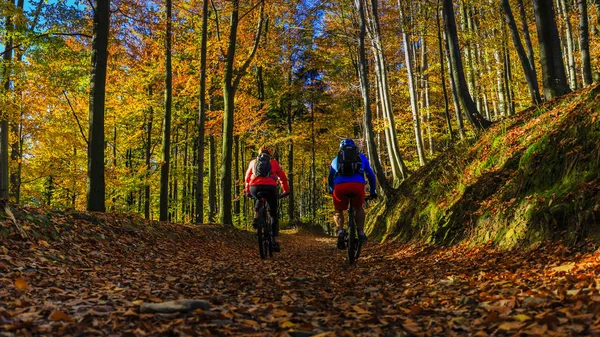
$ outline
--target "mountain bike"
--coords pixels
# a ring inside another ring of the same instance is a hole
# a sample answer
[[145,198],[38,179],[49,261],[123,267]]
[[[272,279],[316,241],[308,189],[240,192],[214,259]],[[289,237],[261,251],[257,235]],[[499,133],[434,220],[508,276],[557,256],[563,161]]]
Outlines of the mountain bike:
[[[265,198],[262,192],[258,192],[256,196],[249,196],[259,201],[258,215],[257,232],[259,251],[259,255],[261,259],[265,259],[267,256],[272,257],[273,255],[273,248],[274,244],[273,233],[273,228],[270,215],[269,217],[270,207]],[[278,195],[278,199],[287,196],[287,194]]]
[[[348,220],[348,228],[346,232],[346,237],[345,242],[347,249],[349,265],[357,261],[360,255],[361,250],[363,242],[360,241],[358,237],[358,230],[354,216],[353,199],[356,195],[354,194],[348,194],[349,199]],[[371,200],[374,198],[371,196],[366,196],[365,201]]]

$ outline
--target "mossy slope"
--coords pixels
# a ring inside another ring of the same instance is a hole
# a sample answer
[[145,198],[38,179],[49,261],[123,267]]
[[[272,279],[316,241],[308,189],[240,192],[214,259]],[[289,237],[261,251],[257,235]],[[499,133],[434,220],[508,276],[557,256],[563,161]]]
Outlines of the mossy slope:
[[517,115],[497,123],[478,138],[476,144],[460,143],[416,172],[400,186],[400,190],[393,193],[370,211],[368,228],[372,237],[384,240],[421,241],[433,244],[451,244],[461,242],[478,243],[491,242],[507,248],[520,244],[527,244],[547,239],[561,238],[572,244],[585,237],[600,238],[600,232],[597,228],[600,223],[600,86],[595,85],[521,112]]

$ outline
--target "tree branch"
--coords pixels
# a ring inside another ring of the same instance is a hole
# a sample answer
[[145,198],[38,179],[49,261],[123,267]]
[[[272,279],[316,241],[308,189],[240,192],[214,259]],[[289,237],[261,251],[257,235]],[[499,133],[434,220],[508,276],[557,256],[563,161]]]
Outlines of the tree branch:
[[264,20],[264,1],[262,0],[260,2],[260,17],[255,37],[254,44],[253,48],[250,54],[240,69],[233,83],[233,87],[236,89],[255,55],[259,45],[262,27]]
[[71,110],[75,118],[79,128],[81,134],[87,145],[88,144],[89,146],[89,142],[85,135],[83,128],[79,120],[69,99],[65,90],[63,90],[63,94],[66,99]]
[[[36,39],[40,38],[54,35],[59,36],[80,36],[88,38],[93,38],[90,35],[82,33],[45,33],[36,36],[32,39]],[[1,51],[0,56],[4,55],[5,53],[21,47],[25,44],[21,43],[20,44],[12,46],[11,47],[6,49],[2,52]]]

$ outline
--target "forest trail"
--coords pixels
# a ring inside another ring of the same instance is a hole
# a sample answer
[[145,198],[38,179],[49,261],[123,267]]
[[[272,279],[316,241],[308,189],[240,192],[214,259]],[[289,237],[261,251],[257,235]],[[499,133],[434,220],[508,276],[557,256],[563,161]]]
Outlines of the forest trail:
[[[344,251],[335,249],[335,239],[303,233],[284,233],[281,238],[282,252],[269,259],[259,260],[254,233],[218,226],[197,227],[163,224],[154,228],[134,227],[117,217],[110,223],[108,214],[97,223],[76,224],[53,220],[55,229],[62,233],[53,239],[40,237],[44,227],[36,226],[38,239],[23,239],[14,232],[2,241],[0,248],[0,335],[124,335],[128,336],[189,335],[375,336],[508,335],[529,335],[560,336],[600,334],[599,253],[575,253],[559,245],[549,245],[526,251],[500,251],[490,247],[429,248],[397,244],[368,243],[357,265],[349,266]],[[176,300],[181,298],[209,301],[210,309],[170,314],[140,313],[141,303]]]

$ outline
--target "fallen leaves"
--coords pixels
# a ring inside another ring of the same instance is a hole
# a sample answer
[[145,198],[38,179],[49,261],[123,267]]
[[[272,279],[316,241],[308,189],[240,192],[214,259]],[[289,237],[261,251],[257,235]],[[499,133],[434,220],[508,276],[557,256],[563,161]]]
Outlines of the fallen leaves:
[[[501,251],[488,247],[468,247],[430,248],[394,244],[376,245],[369,242],[358,265],[349,269],[343,252],[336,251],[334,239],[297,235],[282,235],[282,252],[266,263],[256,257],[255,237],[253,233],[225,230],[214,227],[193,228],[168,224],[146,231],[120,219],[106,215],[102,225],[52,220],[65,225],[57,239],[25,241],[19,236],[3,241],[0,258],[0,333],[44,335],[76,334],[103,335],[127,334],[132,335],[252,335],[329,336],[384,335],[390,332],[423,336],[458,335],[562,335],[600,334],[600,253],[577,254],[558,245],[541,246],[530,251]],[[184,310],[161,310],[167,306],[188,304],[190,298],[208,300],[209,306],[190,306]],[[149,305],[164,312],[142,312],[141,307]]]
[[74,319],[65,313],[61,311],[54,311],[49,315],[48,319],[55,321],[61,321],[72,322],[75,320]]
[[14,285],[17,290],[26,290],[27,288],[27,282],[22,278],[18,278],[14,281]]

